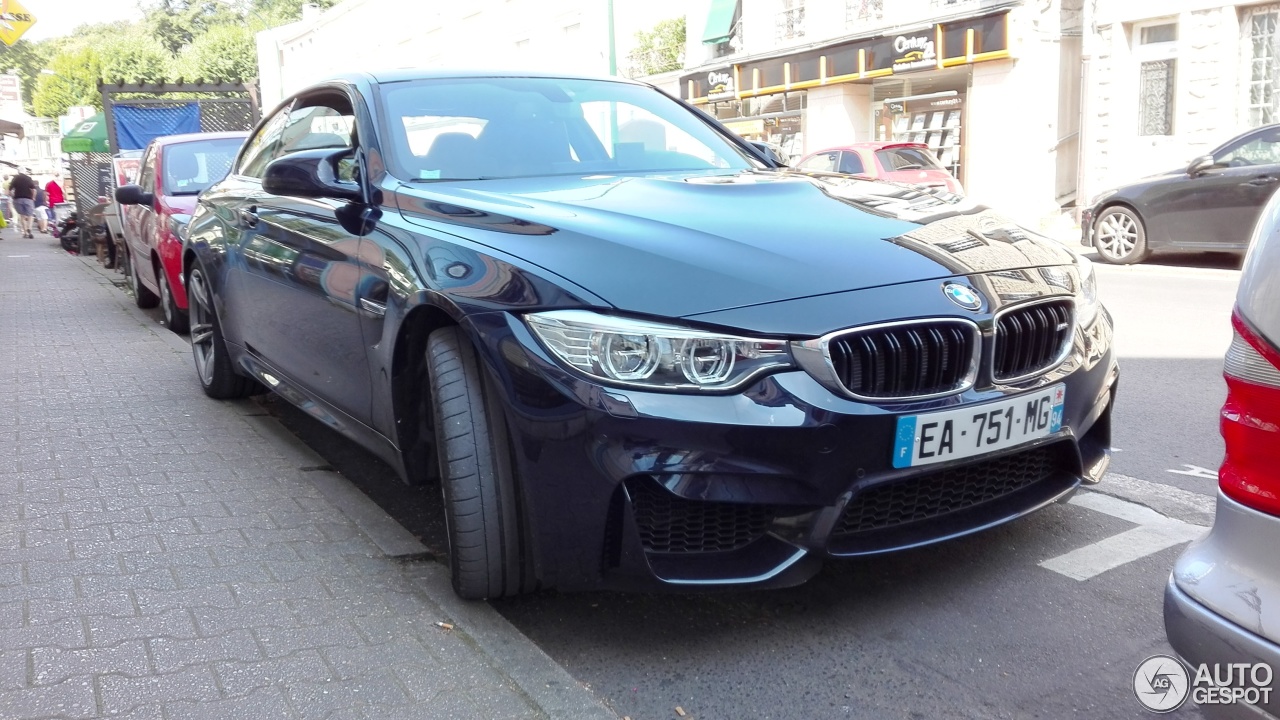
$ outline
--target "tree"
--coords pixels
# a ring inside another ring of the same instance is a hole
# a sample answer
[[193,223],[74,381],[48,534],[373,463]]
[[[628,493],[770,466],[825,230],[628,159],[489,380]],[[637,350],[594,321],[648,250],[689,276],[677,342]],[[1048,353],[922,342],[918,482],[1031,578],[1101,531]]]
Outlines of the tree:
[[143,23],[151,36],[157,38],[163,43],[170,55],[177,55],[197,38],[216,26],[243,24],[243,8],[235,2],[230,3],[213,0],[153,0],[144,7]]
[[303,5],[310,4],[316,5],[322,10],[330,8],[337,4],[338,0],[251,0],[250,9],[269,18],[272,26],[292,22],[301,19]]
[[244,25],[223,25],[213,27],[198,37],[182,51],[176,64],[177,75],[186,80],[246,81],[256,77],[258,72],[256,44],[252,31]]
[[628,55],[629,67],[625,73],[630,77],[647,76],[682,68],[686,36],[685,17],[681,17],[660,21],[649,31],[640,31],[636,33],[637,46]]
[[163,45],[155,39],[135,30],[127,34],[117,35],[102,43],[97,50],[101,60],[100,75],[105,82],[162,82],[169,77],[172,64],[172,57]]
[[24,99],[24,105],[27,112],[32,112],[32,98],[41,70],[46,67],[47,59],[45,49],[40,45],[20,40],[12,46],[0,44],[0,72],[16,70],[21,82]]
[[52,58],[49,64],[53,74],[40,74],[32,96],[32,102],[35,115],[43,117],[57,117],[65,114],[71,106],[90,105],[101,108],[101,99],[97,84],[101,76],[101,59],[93,49],[87,48],[65,50]]
[[169,77],[172,61],[159,43],[135,30],[125,30],[94,43],[84,43],[82,37],[66,44],[50,59],[49,68],[52,73],[39,75],[32,97],[33,110],[37,116],[56,117],[65,114],[69,107],[87,104],[101,109],[101,97],[97,86],[99,82],[161,82]]

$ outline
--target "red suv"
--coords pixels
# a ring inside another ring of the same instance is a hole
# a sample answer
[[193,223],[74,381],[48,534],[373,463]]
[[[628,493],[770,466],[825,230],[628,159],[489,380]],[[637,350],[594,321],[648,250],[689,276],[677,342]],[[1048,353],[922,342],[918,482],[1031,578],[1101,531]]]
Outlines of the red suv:
[[957,194],[964,194],[963,186],[938,161],[931,149],[922,143],[884,142],[864,142],[818,151],[807,155],[793,166],[798,169],[858,175],[898,182],[942,188]]
[[125,261],[137,305],[146,309],[161,303],[167,327],[181,334],[188,330],[187,297],[180,278],[182,241],[179,232],[194,210],[199,193],[227,175],[247,135],[243,132],[167,135],[153,140],[144,151],[136,185],[126,185],[116,189],[115,198],[123,207],[123,228],[126,248]]

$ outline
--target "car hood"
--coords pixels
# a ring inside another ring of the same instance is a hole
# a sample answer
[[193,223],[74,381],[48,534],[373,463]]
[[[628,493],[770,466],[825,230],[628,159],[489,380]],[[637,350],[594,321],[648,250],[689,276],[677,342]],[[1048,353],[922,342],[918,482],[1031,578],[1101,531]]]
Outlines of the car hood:
[[955,195],[899,184],[823,174],[765,171],[665,175],[530,178],[401,186],[395,199],[406,221],[467,238],[528,262],[583,287],[621,310],[676,317],[797,298],[959,275],[1070,263],[1075,257],[1057,242],[1028,233],[992,211]]

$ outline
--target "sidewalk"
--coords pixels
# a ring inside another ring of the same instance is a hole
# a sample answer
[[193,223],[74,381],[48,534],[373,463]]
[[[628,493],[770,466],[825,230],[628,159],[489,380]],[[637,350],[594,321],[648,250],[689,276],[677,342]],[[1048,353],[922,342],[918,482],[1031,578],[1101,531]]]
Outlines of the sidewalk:
[[485,603],[463,603],[452,594],[446,568],[423,556],[416,541],[251,402],[221,403],[205,398],[196,380],[185,341],[140,312],[115,283],[120,276],[92,268],[97,262],[66,255],[48,235],[22,241],[9,229],[0,232],[0,718],[339,718],[614,718],[589,693]]

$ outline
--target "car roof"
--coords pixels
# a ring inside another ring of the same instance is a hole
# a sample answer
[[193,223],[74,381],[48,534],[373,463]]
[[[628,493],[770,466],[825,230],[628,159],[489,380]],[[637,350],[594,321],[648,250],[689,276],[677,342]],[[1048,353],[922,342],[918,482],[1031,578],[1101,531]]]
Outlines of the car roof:
[[381,84],[430,79],[485,78],[543,78],[589,80],[597,80],[639,85],[644,84],[620,77],[572,73],[531,71],[526,69],[433,68],[393,68],[354,73],[345,73],[331,77],[328,81],[352,81],[361,79]]
[[897,148],[904,148],[927,149],[929,146],[923,143],[907,142],[883,141],[868,141],[839,146],[826,148],[812,152],[811,154],[834,151],[853,150],[879,150]]
[[158,146],[163,146],[208,140],[227,139],[236,138],[243,139],[248,137],[249,131],[222,131],[224,132],[190,133],[163,136],[155,138],[152,142]]

